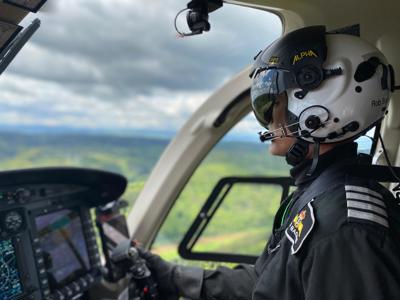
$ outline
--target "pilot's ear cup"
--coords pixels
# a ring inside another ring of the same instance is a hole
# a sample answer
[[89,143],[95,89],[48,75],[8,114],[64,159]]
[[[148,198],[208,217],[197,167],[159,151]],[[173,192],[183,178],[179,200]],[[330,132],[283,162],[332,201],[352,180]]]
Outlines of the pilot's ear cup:
[[307,65],[303,67],[296,73],[296,81],[300,88],[304,90],[312,90],[318,87],[320,84],[322,80],[322,72],[316,67],[312,65]]
[[367,80],[371,78],[375,73],[377,68],[380,63],[380,60],[376,57],[372,57],[366,61],[361,62],[357,67],[357,68],[354,75],[354,79],[358,82],[362,82]]

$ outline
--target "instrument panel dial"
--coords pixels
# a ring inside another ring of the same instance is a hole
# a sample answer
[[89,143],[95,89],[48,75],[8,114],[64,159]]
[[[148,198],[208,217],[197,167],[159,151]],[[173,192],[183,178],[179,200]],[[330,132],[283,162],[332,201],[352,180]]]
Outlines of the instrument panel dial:
[[6,230],[7,231],[13,233],[17,232],[21,229],[24,222],[23,219],[23,217],[19,211],[14,210],[9,212],[5,215],[3,223],[4,223],[4,227]]

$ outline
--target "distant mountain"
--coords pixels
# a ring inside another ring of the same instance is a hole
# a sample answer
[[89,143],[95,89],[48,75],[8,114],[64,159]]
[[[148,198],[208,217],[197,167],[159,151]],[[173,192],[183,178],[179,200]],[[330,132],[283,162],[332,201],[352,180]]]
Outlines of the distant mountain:
[[128,137],[144,137],[170,140],[172,138],[176,135],[176,131],[172,130],[166,130],[162,129],[158,130],[150,129],[118,129],[86,128],[82,128],[63,126],[53,126],[31,125],[20,125],[20,126],[0,124],[0,133],[9,133],[36,134],[49,134],[47,135],[56,134],[68,134],[91,135],[123,136]]
[[[36,167],[61,166],[75,166],[102,169],[122,174],[127,177],[129,181],[140,185],[134,187],[137,191],[145,180],[171,139],[157,137],[121,136],[91,132],[90,134],[73,131],[47,133],[39,130],[26,132],[14,132],[2,130],[0,134],[0,170],[21,169]],[[224,141],[216,146],[207,157],[207,161],[214,164],[218,169],[225,164],[232,165],[238,170],[255,169],[259,175],[264,169],[259,161],[265,156],[265,145],[233,141]],[[275,163],[269,164],[273,169],[282,168]]]
[[[177,130],[157,129],[118,129],[86,128],[82,128],[63,126],[54,126],[32,125],[8,125],[0,124],[0,135],[2,132],[9,133],[18,133],[34,135],[40,134],[53,135],[67,134],[80,135],[95,135],[110,136],[133,137],[138,137],[162,139],[170,140],[177,134]],[[228,141],[259,142],[258,134],[255,131],[254,134],[232,132],[225,136],[223,140]]]
[[135,137],[119,136],[103,134],[96,134],[93,132],[89,134],[85,132],[84,134],[78,132],[60,133],[53,132],[51,133],[44,133],[40,132],[30,133],[0,131],[0,142],[1,148],[13,147],[17,148],[20,146],[32,147],[45,146],[50,146],[54,148],[77,146],[86,148],[95,147],[105,147],[109,145],[126,148],[133,148],[138,146],[143,147],[150,144],[151,146],[158,145],[164,147],[169,143],[169,139],[164,138],[144,137]]

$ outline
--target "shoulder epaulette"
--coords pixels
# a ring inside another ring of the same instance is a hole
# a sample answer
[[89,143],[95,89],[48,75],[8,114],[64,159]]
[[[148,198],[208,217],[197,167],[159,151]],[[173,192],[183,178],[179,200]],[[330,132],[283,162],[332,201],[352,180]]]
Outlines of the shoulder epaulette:
[[354,185],[345,185],[346,196],[347,204],[347,215],[349,221],[353,221],[370,222],[389,228],[387,209],[382,194],[376,191],[364,186]]

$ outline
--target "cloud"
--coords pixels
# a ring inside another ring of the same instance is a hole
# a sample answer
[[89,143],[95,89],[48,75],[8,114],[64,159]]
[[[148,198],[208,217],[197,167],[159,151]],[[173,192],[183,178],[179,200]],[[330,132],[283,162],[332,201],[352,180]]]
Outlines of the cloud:
[[[175,14],[186,5],[186,1],[166,0],[149,1],[129,0],[56,0],[52,12],[39,14],[43,24],[31,41],[27,44],[0,80],[1,97],[0,102],[0,116],[8,122],[46,122],[50,124],[137,128],[173,126],[178,129],[192,112],[209,96],[212,91],[251,62],[256,53],[281,33],[280,19],[265,12],[225,4],[223,8],[210,15],[211,31],[202,35],[178,40],[173,25]],[[180,28],[184,25],[184,14],[179,21]],[[25,26],[31,21],[26,19]]]
[[[173,97],[166,97],[167,92],[162,90],[157,91],[150,95],[140,95],[130,100],[122,100],[116,105],[111,101],[100,101],[96,96],[86,97],[67,89],[63,89],[61,84],[33,79],[23,78],[14,75],[10,75],[0,82],[0,90],[4,90],[0,103],[0,119],[3,124],[8,124],[54,126],[66,126],[78,128],[115,129],[166,129],[177,128],[182,125],[192,111],[194,111],[208,95],[198,92],[182,92]],[[19,93],[25,89],[33,92],[28,95]],[[36,89],[39,85],[43,89]]]

